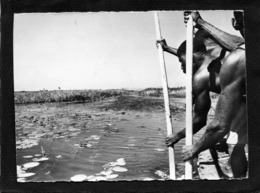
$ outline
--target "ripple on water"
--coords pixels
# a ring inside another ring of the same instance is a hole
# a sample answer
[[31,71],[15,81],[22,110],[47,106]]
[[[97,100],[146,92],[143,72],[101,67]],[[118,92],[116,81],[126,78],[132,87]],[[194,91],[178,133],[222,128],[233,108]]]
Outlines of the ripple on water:
[[[164,142],[165,132],[165,114],[156,112],[126,112],[125,115],[118,113],[118,115],[113,111],[109,111],[105,113],[101,113],[96,109],[90,109],[86,104],[76,108],[71,105],[67,105],[66,116],[55,117],[55,112],[59,110],[59,115],[64,114],[64,110],[60,107],[50,109],[48,113],[53,114],[54,119],[53,122],[59,125],[56,127],[62,129],[44,131],[44,135],[35,133],[31,137],[37,137],[41,139],[41,144],[44,148],[49,160],[45,162],[48,163],[48,169],[44,169],[42,164],[38,167],[42,169],[46,177],[38,176],[38,172],[34,175],[36,179],[68,180],[72,177],[78,174],[84,175],[85,180],[95,181],[102,180],[140,179],[145,180],[151,180],[161,178],[154,173],[158,170],[164,171],[168,166],[168,156]],[[23,156],[28,156],[33,155],[40,158],[33,159],[39,161],[41,156],[39,148],[39,144],[35,144],[39,150],[28,147],[28,149],[21,149],[19,155]],[[68,118],[76,113],[75,110],[80,111],[79,107],[89,117],[84,120],[84,116],[77,112],[82,119],[74,120],[73,125]],[[184,127],[183,116],[177,116],[178,120],[174,120],[175,124],[175,129],[179,130]],[[113,128],[118,128],[117,132],[103,133],[106,125]],[[21,135],[17,143],[18,148],[25,140],[24,145],[28,142],[25,136]],[[105,170],[102,166],[111,162],[116,162],[117,164],[109,168],[112,170]],[[85,140],[92,147],[80,148],[80,143]],[[79,125],[87,126],[88,132],[81,132]],[[55,132],[56,139],[48,140],[48,135],[53,136]],[[180,150],[177,150],[176,157],[180,157]],[[67,125],[62,125],[65,122],[58,119],[65,119]],[[158,128],[160,128],[161,135],[158,134]],[[25,157],[24,161],[33,157]],[[94,114],[94,119],[88,118]],[[181,149],[182,144],[176,147]],[[75,138],[67,138],[68,135]],[[72,146],[78,143],[79,146]],[[52,172],[50,174],[50,168],[52,168]]]

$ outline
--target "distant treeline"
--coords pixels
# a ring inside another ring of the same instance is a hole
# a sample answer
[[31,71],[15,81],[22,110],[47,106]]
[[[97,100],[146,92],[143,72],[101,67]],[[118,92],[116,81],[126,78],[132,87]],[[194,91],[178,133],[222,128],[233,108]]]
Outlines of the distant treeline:
[[[36,91],[20,91],[14,93],[15,97],[15,103],[18,104],[41,103],[52,102],[74,102],[72,101],[81,102],[92,102],[102,100],[113,97],[131,95],[149,97],[163,97],[163,92],[162,88],[147,88],[143,90],[134,90],[120,89],[98,90],[54,90],[50,91],[46,90]],[[185,97],[185,87],[177,87],[173,88],[169,88],[169,93],[170,97],[174,97],[183,98]],[[214,94],[212,96],[214,99]]]

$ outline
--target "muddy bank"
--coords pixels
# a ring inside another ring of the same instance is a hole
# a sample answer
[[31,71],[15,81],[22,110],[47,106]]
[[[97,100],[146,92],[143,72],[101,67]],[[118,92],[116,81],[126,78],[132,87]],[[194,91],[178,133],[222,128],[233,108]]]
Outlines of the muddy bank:
[[[156,111],[160,112],[164,111],[164,102],[163,98],[154,97],[150,97],[130,96],[119,96],[114,99],[109,101],[109,103],[99,106],[100,109],[104,109],[106,110],[111,109],[116,111],[121,110],[142,111]],[[185,110],[185,99],[181,98],[179,98],[176,102],[175,99],[171,99],[170,109],[172,113],[177,113]]]

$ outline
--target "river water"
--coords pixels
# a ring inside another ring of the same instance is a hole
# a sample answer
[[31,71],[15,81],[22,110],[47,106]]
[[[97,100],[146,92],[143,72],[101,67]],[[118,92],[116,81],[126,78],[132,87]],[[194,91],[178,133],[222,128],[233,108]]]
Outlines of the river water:
[[[112,181],[119,180],[168,180],[169,169],[168,158],[168,150],[164,142],[166,133],[165,115],[163,111],[144,111],[122,110],[118,111],[112,110],[102,110],[90,104],[85,103],[81,104],[61,104],[54,103],[50,104],[16,105],[16,131],[18,182],[59,181],[93,181],[108,180]],[[176,175],[179,180],[184,174],[184,163],[181,158],[181,147],[185,144],[183,139],[175,146]],[[185,127],[185,111],[179,111],[174,113],[172,121],[175,133]],[[196,167],[193,174],[197,178]],[[195,138],[202,136],[200,132]]]

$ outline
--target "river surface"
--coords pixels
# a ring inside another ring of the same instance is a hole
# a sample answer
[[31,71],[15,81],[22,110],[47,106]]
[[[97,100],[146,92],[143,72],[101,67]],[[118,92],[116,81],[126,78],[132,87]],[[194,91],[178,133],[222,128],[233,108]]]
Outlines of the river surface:
[[[59,181],[96,181],[107,180],[111,181],[122,180],[167,180],[169,174],[168,151],[164,142],[166,134],[166,124],[164,110],[139,111],[131,110],[123,110],[101,109],[90,103],[75,104],[69,103],[50,103],[44,104],[16,105],[16,146],[18,182]],[[184,144],[184,140],[181,140],[175,147],[176,175],[179,180],[184,174],[184,163],[181,158],[181,149]],[[185,127],[185,110],[179,110],[174,113],[172,121],[175,133],[179,131]],[[194,178],[198,177],[195,166],[194,168]],[[200,137],[202,132],[200,132],[196,135],[195,140]]]

